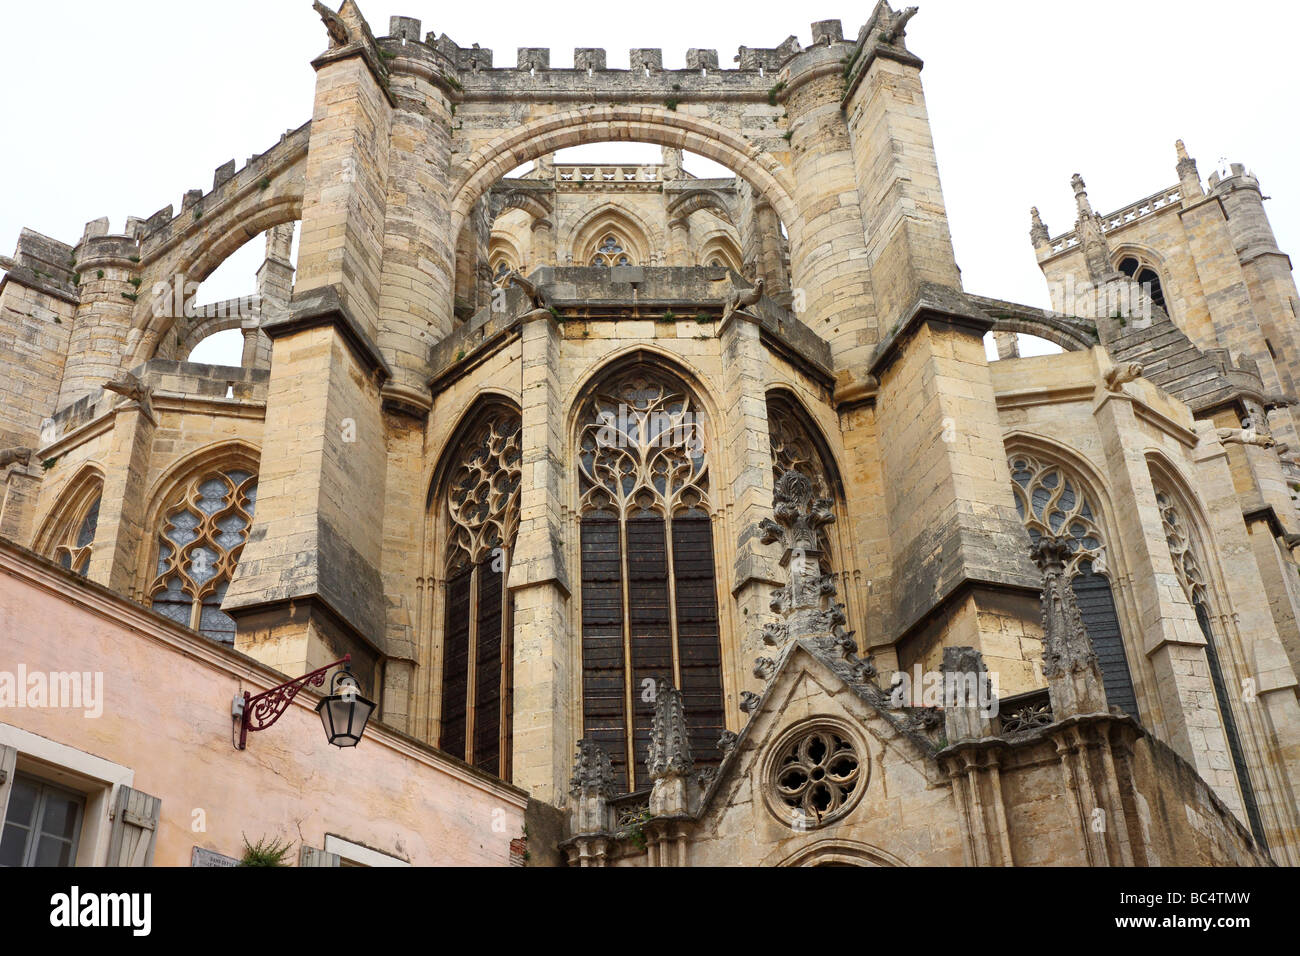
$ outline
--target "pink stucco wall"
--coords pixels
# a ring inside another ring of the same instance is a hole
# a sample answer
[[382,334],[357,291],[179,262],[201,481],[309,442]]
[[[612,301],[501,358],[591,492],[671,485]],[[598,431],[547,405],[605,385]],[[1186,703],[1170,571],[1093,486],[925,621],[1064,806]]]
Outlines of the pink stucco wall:
[[[273,836],[293,841],[295,862],[299,843],[323,849],[327,833],[421,865],[507,865],[510,840],[522,835],[525,795],[373,721],[357,749],[341,750],[328,744],[314,709],[316,698],[304,693],[273,728],[251,735],[243,753],[231,746],[231,698],[247,689],[255,694],[285,679],[249,658],[219,647],[96,586],[85,584],[22,550],[0,542],[0,671],[14,672],[24,663],[28,672],[102,671],[104,704],[101,717],[89,718],[80,710],[0,707],[0,722],[131,769],[133,787],[162,799],[154,865],[188,866],[195,845],[239,857],[245,834],[250,841]],[[200,809],[207,832],[193,830]]]

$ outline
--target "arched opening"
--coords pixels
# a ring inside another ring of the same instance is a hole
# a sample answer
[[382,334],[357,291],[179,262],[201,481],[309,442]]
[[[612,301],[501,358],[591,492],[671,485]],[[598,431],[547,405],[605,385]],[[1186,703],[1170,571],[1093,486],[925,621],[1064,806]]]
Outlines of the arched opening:
[[983,337],[987,360],[993,362],[1005,358],[1016,357],[1021,358],[1048,355],[1063,354],[1066,350],[1060,345],[1042,337],[1026,333],[1008,332],[989,332]]
[[244,345],[244,333],[238,329],[227,329],[210,334],[198,342],[182,360],[187,362],[214,365],[237,366],[242,364]]
[[429,536],[433,550],[427,559],[441,591],[437,746],[483,771],[509,780],[512,733],[512,604],[507,582],[519,524],[522,421],[518,408],[502,401],[484,400],[466,416],[442,460],[429,496]]
[[648,787],[646,759],[657,688],[666,683],[681,689],[697,767],[715,766],[720,758],[717,743],[724,726],[718,594],[707,436],[711,427],[693,391],[678,374],[663,365],[642,358],[610,368],[584,390],[576,412],[580,573],[580,611],[583,736],[594,740],[610,755],[620,793]]
[[1137,282],[1154,305],[1169,314],[1160,277],[1155,267],[1149,260],[1133,255],[1126,255],[1121,258],[1117,265],[1118,271]]
[[96,468],[88,466],[68,483],[36,541],[36,550],[54,560],[62,567],[82,577],[87,577],[97,532],[103,485],[103,474]]

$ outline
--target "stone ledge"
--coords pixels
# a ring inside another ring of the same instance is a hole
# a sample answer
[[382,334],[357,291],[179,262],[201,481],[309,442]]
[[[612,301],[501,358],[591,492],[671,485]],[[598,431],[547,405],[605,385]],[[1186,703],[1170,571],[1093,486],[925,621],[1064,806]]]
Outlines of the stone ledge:
[[339,333],[360,364],[369,371],[378,374],[383,381],[392,378],[391,369],[375,344],[341,298],[336,287],[331,285],[297,294],[292,298],[287,315],[262,324],[262,331],[273,340],[289,336],[306,330],[328,325],[333,326]]

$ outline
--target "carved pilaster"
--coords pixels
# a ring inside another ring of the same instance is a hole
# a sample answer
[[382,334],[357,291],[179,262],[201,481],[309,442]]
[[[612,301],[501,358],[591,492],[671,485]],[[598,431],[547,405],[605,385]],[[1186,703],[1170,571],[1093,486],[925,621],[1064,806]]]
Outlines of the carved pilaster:
[[1109,712],[1097,657],[1086,632],[1071,584],[1065,572],[1065,565],[1070,556],[1069,546],[1063,539],[1043,535],[1030,551],[1043,576],[1043,585],[1041,602],[1043,622],[1043,671],[1048,680],[1053,714],[1057,721],[1074,715]]

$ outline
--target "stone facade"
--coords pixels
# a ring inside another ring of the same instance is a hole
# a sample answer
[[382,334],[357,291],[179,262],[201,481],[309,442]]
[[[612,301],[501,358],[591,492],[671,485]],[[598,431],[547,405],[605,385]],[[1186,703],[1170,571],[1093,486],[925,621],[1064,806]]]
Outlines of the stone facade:
[[[124,597],[291,676],[349,654],[387,732],[445,750],[571,817],[554,841],[573,863],[647,865],[731,863],[1031,864],[1300,863],[1300,701],[1296,387],[1300,326],[1289,261],[1273,242],[1257,181],[1238,166],[1204,186],[1180,144],[1176,187],[1100,217],[1077,176],[1075,230],[1055,239],[1034,212],[1032,238],[1056,311],[968,295],[960,287],[908,18],[882,2],[851,40],[836,20],[813,24],[811,46],[741,47],[734,68],[719,69],[717,51],[691,50],[686,70],[664,70],[660,50],[633,50],[631,70],[607,70],[604,50],[577,50],[574,69],[551,69],[549,50],[521,49],[513,66],[397,16],[377,39],[352,0],[335,12],[317,5],[327,28],[310,121],[246,164],[114,236],[100,219],[72,246],[24,230],[0,288],[0,335],[22,359],[0,386],[0,445],[8,449],[0,534]],[[265,233],[267,253],[252,301],[186,310],[185,293],[247,239]],[[606,141],[646,141],[664,149],[660,165],[562,165],[557,149]],[[910,700],[898,675],[967,677],[1000,708]],[[185,362],[202,336],[239,327],[246,341],[241,369]],[[685,150],[727,165],[735,179],[698,179],[681,168]],[[1063,355],[1016,358],[1015,332],[1057,341]],[[983,337],[993,331],[1003,361],[986,360]],[[301,224],[297,261],[288,257],[290,224]]]

